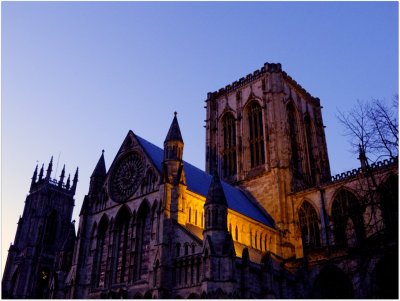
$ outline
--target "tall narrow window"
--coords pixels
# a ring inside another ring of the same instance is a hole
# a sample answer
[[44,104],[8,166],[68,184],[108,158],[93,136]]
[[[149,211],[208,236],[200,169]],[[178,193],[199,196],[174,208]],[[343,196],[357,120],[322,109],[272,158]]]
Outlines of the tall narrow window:
[[232,114],[226,114],[223,120],[223,137],[224,141],[223,148],[223,173],[225,177],[227,177],[235,175],[237,171],[236,160],[236,129],[235,120]]
[[320,241],[319,222],[317,214],[315,210],[311,204],[305,201],[299,210],[298,214],[299,216],[299,221],[302,238],[303,244],[303,249],[309,249],[321,246],[320,245]]
[[254,100],[249,106],[248,111],[249,133],[250,154],[251,166],[252,168],[265,163],[264,146],[263,130],[262,111],[261,106]]
[[363,222],[362,217],[357,198],[356,199],[355,195],[348,191],[343,189],[336,196],[332,204],[332,217],[334,225],[334,235],[336,244],[345,244],[353,240],[353,237],[349,237],[354,233],[355,235],[355,239],[360,240],[363,235]]
[[57,229],[57,215],[56,211],[53,211],[46,219],[45,225],[44,238],[43,240],[44,244],[49,245],[53,245],[55,241],[56,237]]
[[298,142],[297,140],[298,132],[297,120],[294,106],[292,102],[290,102],[287,107],[288,121],[289,127],[289,131],[291,150],[291,163],[293,170],[294,174],[297,175],[301,173],[301,159],[299,151]]
[[151,234],[150,219],[150,209],[148,203],[145,201],[140,207],[138,211],[137,217],[136,240],[136,248],[135,267],[136,267],[135,271],[134,280],[138,280],[142,278],[142,274],[143,275],[147,274],[150,259],[149,256],[149,247]]
[[114,258],[112,274],[113,276],[113,281],[116,283],[123,283],[125,280],[125,274],[127,262],[128,240],[128,232],[130,221],[130,213],[124,206],[118,213],[116,219],[114,235]]
[[235,240],[238,241],[238,228],[236,225],[235,230]]
[[102,273],[102,269],[105,269],[105,262],[103,262],[103,254],[106,249],[107,251],[107,246],[105,243],[105,239],[108,227],[108,220],[104,215],[99,224],[97,235],[97,239],[95,253],[93,257],[92,283],[92,287],[99,287],[101,283],[101,277]]
[[315,182],[315,173],[316,169],[315,164],[315,160],[313,154],[312,132],[311,129],[311,121],[309,116],[307,115],[304,120],[305,124],[306,135],[307,147],[309,165],[310,173],[310,184],[314,184]]

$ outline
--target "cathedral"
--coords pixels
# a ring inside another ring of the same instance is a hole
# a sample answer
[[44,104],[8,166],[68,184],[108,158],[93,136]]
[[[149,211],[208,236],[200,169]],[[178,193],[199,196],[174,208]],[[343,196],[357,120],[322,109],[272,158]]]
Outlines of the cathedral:
[[65,182],[65,167],[58,180],[52,178],[52,159],[44,176],[44,166],[34,171],[23,214],[19,221],[14,243],[10,247],[2,281],[3,298],[249,298],[398,298],[398,158],[391,158],[369,165],[362,150],[359,155],[360,167],[338,175],[331,175],[320,100],[312,96],[277,64],[266,63],[262,68],[214,92],[207,94],[206,105],[205,171],[199,169],[184,160],[184,129],[180,129],[176,112],[169,129],[159,129],[166,137],[162,148],[129,131],[108,170],[102,153],[91,176],[87,194],[80,209],[78,226],[71,222],[78,175],[77,169],[71,184],[70,176]]

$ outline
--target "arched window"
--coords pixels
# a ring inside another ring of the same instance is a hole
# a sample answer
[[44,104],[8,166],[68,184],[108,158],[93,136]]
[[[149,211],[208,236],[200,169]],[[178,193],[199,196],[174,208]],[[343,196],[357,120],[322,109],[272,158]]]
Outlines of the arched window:
[[45,226],[44,238],[43,239],[44,244],[49,245],[53,245],[55,241],[56,237],[57,229],[57,214],[54,210],[46,219]]
[[147,193],[152,192],[155,188],[156,180],[156,176],[152,169],[148,169],[146,173],[146,175],[142,183],[142,193]]
[[112,273],[112,278],[115,283],[123,283],[125,280],[125,274],[127,262],[128,240],[128,233],[130,221],[130,212],[126,207],[122,207],[118,213],[115,222],[114,241],[113,260]]
[[359,204],[357,199],[354,194],[348,191],[349,190],[342,189],[337,194],[332,204],[332,217],[334,229],[334,236],[336,244],[354,244],[354,240],[359,241],[363,236],[363,223],[362,216]]
[[102,272],[102,268],[105,269],[105,263],[102,264],[103,254],[106,249],[107,251],[107,245],[105,245],[105,240],[108,227],[108,220],[106,216],[103,216],[100,221],[99,225],[97,229],[97,236],[96,247],[95,252],[93,257],[92,280],[92,287],[99,287],[101,279],[100,279]]
[[254,101],[249,105],[247,115],[248,113],[249,133],[250,155],[251,164],[251,168],[261,165],[265,163],[264,146],[263,129],[262,110],[260,105],[255,101]]
[[188,215],[188,220],[190,224],[191,222],[191,209],[189,206]]
[[189,245],[186,243],[184,247],[184,250],[185,254],[183,255],[188,255],[189,251]]
[[180,243],[177,243],[176,246],[176,256],[179,257],[180,255],[180,250],[181,246]]
[[311,204],[306,201],[304,201],[298,212],[299,220],[299,224],[301,232],[303,245],[303,249],[309,249],[321,246],[320,245],[320,241],[319,220],[316,211]]
[[307,115],[304,120],[305,126],[306,137],[307,145],[308,160],[309,164],[310,173],[310,184],[314,184],[315,182],[315,171],[316,173],[315,161],[313,153],[312,133],[311,126],[311,121],[309,115]]
[[223,121],[223,142],[224,140],[223,147],[223,171],[224,177],[228,177],[236,174],[237,170],[236,161],[236,128],[235,119],[232,114],[229,113],[224,116]]
[[150,215],[150,209],[147,201],[144,201],[140,207],[137,214],[136,242],[136,247],[135,268],[134,280],[139,280],[143,275],[147,274],[149,261],[149,247],[151,234]]
[[291,164],[295,175],[299,175],[301,172],[301,158],[297,138],[299,134],[297,122],[297,115],[295,111],[295,107],[291,101],[287,106],[287,113],[288,117],[289,131],[291,150]]

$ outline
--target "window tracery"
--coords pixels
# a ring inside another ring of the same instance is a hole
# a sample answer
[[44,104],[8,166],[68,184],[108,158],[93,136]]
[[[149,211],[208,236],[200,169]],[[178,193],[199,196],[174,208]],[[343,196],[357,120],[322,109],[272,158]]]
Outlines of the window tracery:
[[236,128],[235,119],[232,114],[229,113],[224,116],[223,121],[223,171],[224,177],[234,176],[237,172],[236,153]]
[[255,100],[249,105],[247,115],[248,113],[249,134],[250,154],[251,168],[261,165],[265,163],[263,128],[262,111],[261,107]]
[[304,201],[298,212],[299,219],[299,223],[303,244],[303,249],[309,249],[317,247],[320,247],[320,240],[319,221],[318,216],[316,211],[310,203],[306,201]]
[[[358,201],[354,194],[348,191],[349,190],[342,189],[336,196],[332,204],[332,217],[334,229],[334,236],[336,244],[354,244],[355,238],[358,242],[362,238],[363,234],[363,224],[362,217]],[[353,237],[352,229],[356,237]],[[348,228],[352,225],[353,229]]]

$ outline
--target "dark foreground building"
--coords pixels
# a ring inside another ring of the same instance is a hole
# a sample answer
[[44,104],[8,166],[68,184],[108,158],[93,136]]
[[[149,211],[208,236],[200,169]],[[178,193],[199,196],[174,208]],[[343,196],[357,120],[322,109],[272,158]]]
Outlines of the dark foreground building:
[[184,142],[175,114],[162,149],[129,131],[108,170],[102,154],[92,174],[89,188],[81,209],[77,235],[71,220],[77,177],[64,183],[64,169],[58,182],[50,179],[51,163],[43,179],[43,167],[39,176],[35,170],[23,215],[19,222],[15,242],[10,248],[2,284],[3,298],[398,298],[398,162],[396,157],[368,166],[362,152],[360,156],[361,168],[331,177],[320,100],[312,96],[282,70],[280,64],[266,64],[260,69],[206,97],[206,173],[183,160]]

